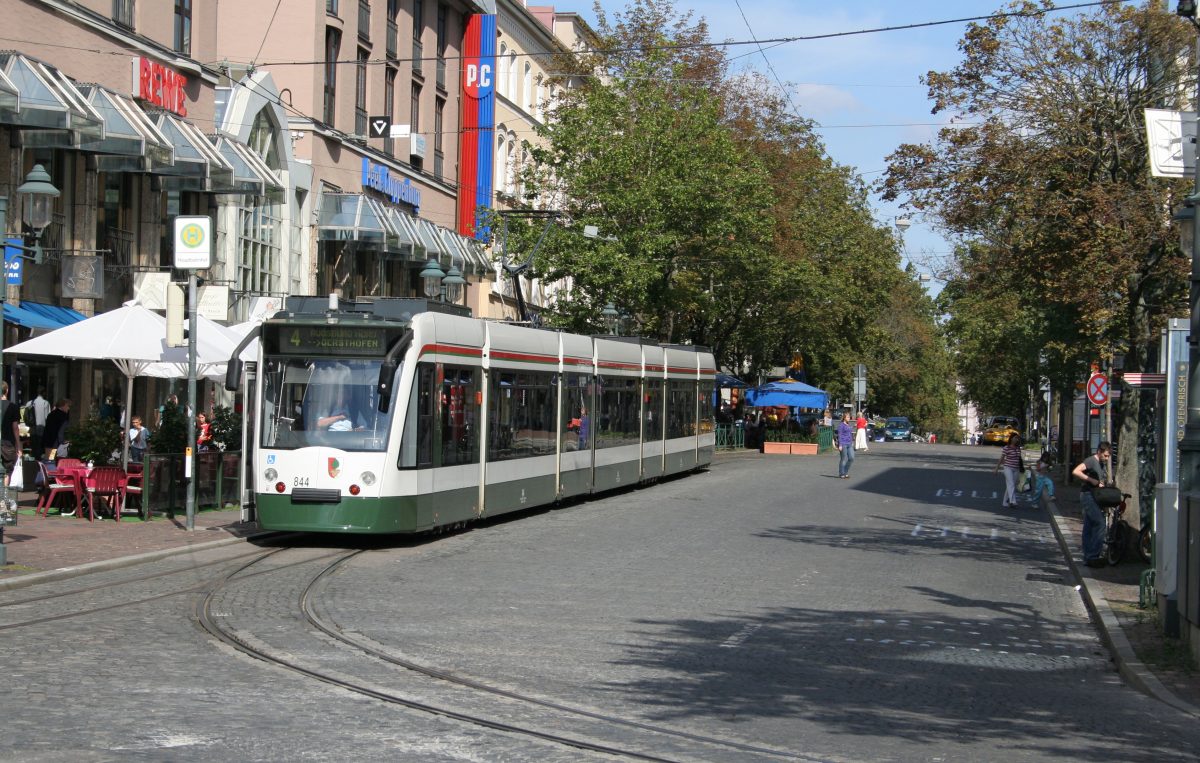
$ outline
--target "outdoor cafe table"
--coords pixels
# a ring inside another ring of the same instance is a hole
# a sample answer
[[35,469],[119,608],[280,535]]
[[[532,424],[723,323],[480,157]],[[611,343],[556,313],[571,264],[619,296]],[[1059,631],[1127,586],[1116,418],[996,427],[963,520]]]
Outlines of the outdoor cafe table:
[[[70,478],[74,486],[75,504],[77,515],[82,517],[83,513],[85,496],[89,488],[95,489],[94,481],[90,478],[94,469],[84,465],[85,466],[61,467],[56,469],[55,474]],[[129,474],[124,474],[119,481],[119,489],[123,489],[127,484]],[[119,499],[113,513],[119,522],[119,514],[121,507]],[[92,513],[99,513],[99,506],[92,506]]]

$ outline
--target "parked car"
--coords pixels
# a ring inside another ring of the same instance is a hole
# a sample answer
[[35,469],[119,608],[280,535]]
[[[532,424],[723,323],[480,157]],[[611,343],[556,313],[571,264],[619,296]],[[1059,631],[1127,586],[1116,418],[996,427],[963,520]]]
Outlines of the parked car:
[[981,442],[984,444],[1005,445],[1011,435],[1020,433],[1019,422],[1016,417],[1008,416],[992,416],[985,424],[982,434]]
[[885,441],[895,441],[899,440],[910,441],[913,439],[913,424],[905,417],[889,417],[886,421],[883,431]]

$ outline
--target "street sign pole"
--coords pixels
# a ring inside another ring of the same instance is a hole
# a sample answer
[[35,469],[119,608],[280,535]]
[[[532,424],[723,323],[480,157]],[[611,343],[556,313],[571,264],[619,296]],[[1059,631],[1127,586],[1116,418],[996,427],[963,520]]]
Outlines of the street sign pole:
[[187,442],[185,446],[186,512],[186,529],[194,531],[196,507],[196,470],[193,460],[197,440],[195,416],[198,410],[196,389],[197,303],[197,269],[209,269],[212,265],[211,235],[212,231],[212,218],[205,216],[178,216],[175,220],[174,268],[189,270],[188,298],[189,335],[188,340],[188,382]]

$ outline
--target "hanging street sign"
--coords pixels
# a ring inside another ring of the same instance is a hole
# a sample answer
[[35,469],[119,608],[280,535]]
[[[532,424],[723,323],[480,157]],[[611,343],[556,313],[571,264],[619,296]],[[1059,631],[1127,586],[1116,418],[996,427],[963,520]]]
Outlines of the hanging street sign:
[[1087,385],[1087,399],[1094,405],[1099,406],[1104,405],[1108,402],[1109,396],[1109,387],[1107,377],[1103,374],[1098,373],[1092,375],[1089,379]]

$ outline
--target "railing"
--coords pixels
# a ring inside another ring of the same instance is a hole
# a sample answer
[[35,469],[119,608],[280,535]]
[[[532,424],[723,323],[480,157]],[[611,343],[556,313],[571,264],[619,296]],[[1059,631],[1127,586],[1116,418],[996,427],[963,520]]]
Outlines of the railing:
[[433,169],[435,178],[441,179],[443,177],[444,169],[444,155],[442,151],[434,150],[434,165]]
[[715,428],[716,440],[715,449],[720,450],[732,450],[743,449],[745,446],[745,428],[736,424],[717,423]]
[[830,426],[819,426],[817,439],[818,447],[818,453],[824,453],[833,449],[833,443],[834,429]]
[[355,106],[355,135],[366,137],[368,134],[368,115],[365,109],[359,106]]
[[[153,454],[147,453],[145,457],[141,512],[144,519],[152,513],[165,513],[173,517],[175,513],[186,511],[186,482],[184,478],[184,454]],[[221,508],[240,504],[239,485],[240,451],[210,451],[195,454],[194,475],[196,482],[196,508]]]
[[386,55],[389,60],[395,60],[398,56],[398,36],[399,38],[398,26],[394,18],[387,19],[386,42]]
[[332,15],[337,16],[339,11],[338,10],[338,0],[326,0],[326,13]]
[[441,55],[439,55],[436,62],[436,73],[435,78],[436,86],[444,90],[446,89],[446,72],[447,64],[445,58]]
[[415,73],[423,73],[423,45],[418,39],[414,39],[412,51],[412,71]]
[[109,227],[106,231],[105,244],[112,254],[114,264],[127,266],[132,264],[135,236],[133,232]]

